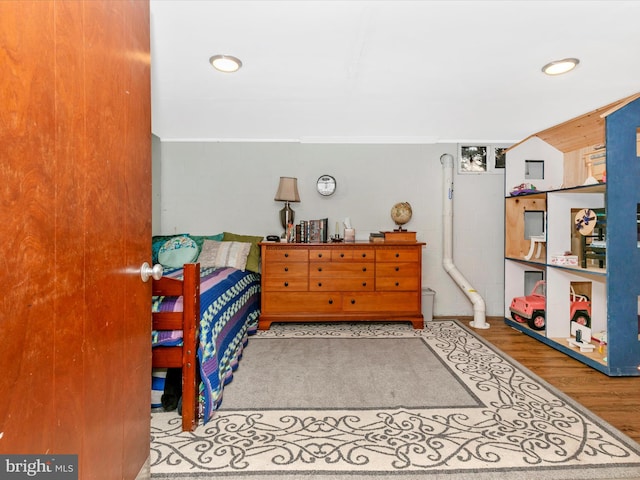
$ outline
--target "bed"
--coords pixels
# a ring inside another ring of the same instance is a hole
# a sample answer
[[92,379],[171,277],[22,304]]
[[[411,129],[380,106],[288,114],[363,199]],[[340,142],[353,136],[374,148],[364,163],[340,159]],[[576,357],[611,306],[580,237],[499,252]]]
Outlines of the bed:
[[260,308],[260,275],[252,271],[228,267],[201,267],[200,263],[189,263],[180,268],[166,270],[162,279],[153,281],[152,317],[153,329],[152,346],[152,364],[154,368],[182,368],[182,431],[192,431],[198,424],[201,418],[205,424],[211,418],[221,402],[224,385],[231,380],[249,336],[256,332]]

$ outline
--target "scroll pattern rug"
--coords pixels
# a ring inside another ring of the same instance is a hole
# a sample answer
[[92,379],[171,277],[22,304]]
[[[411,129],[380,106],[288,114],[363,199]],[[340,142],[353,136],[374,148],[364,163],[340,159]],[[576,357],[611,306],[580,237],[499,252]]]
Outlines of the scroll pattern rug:
[[250,411],[218,411],[211,421],[192,432],[180,432],[180,418],[174,413],[156,413],[152,415],[151,478],[288,478],[382,478],[397,474],[405,478],[481,478],[572,479],[640,478],[640,445],[594,415],[476,336],[457,321],[430,321],[426,330],[415,330],[405,324],[281,324],[260,332],[249,342],[271,337],[422,337],[429,349],[471,394],[481,400],[478,406],[458,407],[389,408],[336,410],[257,409]]

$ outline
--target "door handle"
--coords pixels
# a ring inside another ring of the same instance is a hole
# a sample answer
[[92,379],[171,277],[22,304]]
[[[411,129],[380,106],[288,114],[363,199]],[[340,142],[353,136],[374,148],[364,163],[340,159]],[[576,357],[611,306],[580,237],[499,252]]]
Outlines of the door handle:
[[155,280],[160,280],[163,275],[163,266],[160,264],[156,264],[152,267],[146,262],[144,262],[141,267],[140,272],[141,278],[143,282],[147,282],[151,277]]

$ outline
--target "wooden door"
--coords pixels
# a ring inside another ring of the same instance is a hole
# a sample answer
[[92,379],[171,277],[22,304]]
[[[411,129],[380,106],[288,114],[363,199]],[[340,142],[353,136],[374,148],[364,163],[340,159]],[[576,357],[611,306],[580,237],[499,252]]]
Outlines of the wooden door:
[[149,456],[150,380],[150,284],[140,281],[140,263],[150,260],[151,212],[151,128],[150,123],[149,10],[148,1],[112,0],[0,1],[0,239],[4,250],[0,258],[0,342],[0,453],[43,454],[59,453],[78,454],[80,479],[134,479]]

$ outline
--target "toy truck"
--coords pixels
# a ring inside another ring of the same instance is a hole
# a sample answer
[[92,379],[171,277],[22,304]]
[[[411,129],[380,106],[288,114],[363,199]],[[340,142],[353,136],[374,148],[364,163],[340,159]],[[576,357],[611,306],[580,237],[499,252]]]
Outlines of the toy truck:
[[[545,308],[546,308],[545,285],[544,279],[536,283],[530,294],[526,296],[513,298],[510,307],[511,316],[516,321],[520,323],[527,323],[529,327],[535,330],[543,330],[546,325]],[[570,320],[586,327],[590,327],[591,321],[591,304],[586,296],[575,294],[572,287],[570,298]]]
[[572,287],[571,294],[570,317],[572,321],[589,328],[591,327],[591,303],[586,295],[576,295]]
[[513,298],[510,307],[511,316],[516,322],[523,323],[527,323],[529,327],[535,330],[543,330],[546,324],[545,313],[546,298],[545,295],[545,284],[544,280],[539,280],[534,286],[530,294],[526,296]]

